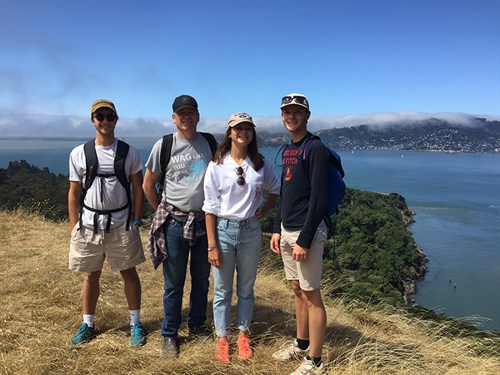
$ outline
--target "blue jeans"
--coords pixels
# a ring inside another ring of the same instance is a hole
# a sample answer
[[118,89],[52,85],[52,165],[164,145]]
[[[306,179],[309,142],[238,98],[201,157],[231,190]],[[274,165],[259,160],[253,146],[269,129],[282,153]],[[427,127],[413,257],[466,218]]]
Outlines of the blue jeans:
[[[164,316],[161,328],[161,335],[165,337],[177,337],[181,321],[183,292],[186,276],[189,254],[190,258],[191,290],[188,317],[188,328],[195,330],[205,326],[207,305],[207,297],[209,286],[210,264],[208,263],[207,242],[207,235],[197,238],[194,244],[190,246],[189,240],[184,239],[182,235],[183,223],[169,217],[163,227],[167,244],[167,258],[163,261],[164,292],[163,296]],[[205,226],[204,220],[200,225]]]
[[226,337],[229,331],[231,320],[231,303],[233,288],[234,271],[237,270],[237,283],[236,290],[238,299],[237,304],[237,325],[240,331],[246,331],[251,323],[254,305],[254,289],[261,246],[261,228],[257,218],[253,217],[242,221],[217,218],[217,225],[218,245],[222,256],[222,268],[211,267],[214,279],[214,299],[213,303],[214,321],[216,332],[219,337]]

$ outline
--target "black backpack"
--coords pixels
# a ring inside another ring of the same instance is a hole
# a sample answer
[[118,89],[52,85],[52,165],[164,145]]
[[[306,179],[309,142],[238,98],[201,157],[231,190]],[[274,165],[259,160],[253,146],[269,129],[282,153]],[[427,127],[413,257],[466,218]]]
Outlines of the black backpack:
[[[84,144],[84,150],[86,162],[86,176],[82,192],[80,196],[80,229],[82,226],[82,207],[94,212],[94,233],[97,233],[98,226],[97,223],[98,215],[107,215],[108,219],[106,227],[106,232],[110,231],[111,217],[112,213],[121,211],[128,208],[129,210],[129,214],[127,220],[126,230],[129,230],[132,214],[132,204],[130,186],[130,182],[127,178],[125,171],[125,162],[129,149],[129,145],[121,140],[118,140],[117,148],[114,161],[114,174],[98,174],[98,160],[95,148],[95,138]],[[96,177],[109,178],[115,176],[126,191],[127,197],[127,205],[113,210],[98,210],[84,204],[84,200],[87,192],[91,186]]]
[[[163,136],[160,157],[161,174],[158,182],[160,199],[161,199],[165,179],[166,169],[170,160],[173,141],[173,133]],[[212,154],[214,156],[217,146],[217,141],[212,134],[203,132],[199,132],[206,139],[209,144]]]

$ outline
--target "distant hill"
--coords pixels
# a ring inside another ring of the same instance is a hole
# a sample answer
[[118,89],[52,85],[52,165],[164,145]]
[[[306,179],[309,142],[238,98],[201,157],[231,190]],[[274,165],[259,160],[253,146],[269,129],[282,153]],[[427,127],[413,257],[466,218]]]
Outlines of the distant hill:
[[[500,121],[488,121],[483,118],[477,118],[469,125],[455,124],[441,119],[431,118],[426,120],[404,123],[390,123],[374,125],[362,125],[358,126],[328,129],[314,132],[327,144],[336,149],[357,150],[380,149],[434,151],[459,152],[489,152],[493,153],[500,152]],[[279,146],[289,141],[289,136],[285,134],[263,136],[260,145],[264,147]]]

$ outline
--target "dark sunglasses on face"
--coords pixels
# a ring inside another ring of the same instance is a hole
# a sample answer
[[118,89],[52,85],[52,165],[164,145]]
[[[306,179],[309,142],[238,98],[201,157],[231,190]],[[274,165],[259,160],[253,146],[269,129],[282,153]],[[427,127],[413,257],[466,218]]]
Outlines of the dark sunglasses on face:
[[116,117],[114,114],[102,115],[104,114],[94,114],[93,116],[96,120],[100,121],[104,121],[105,118],[108,122],[112,122],[115,121]]
[[238,177],[236,182],[237,182],[238,185],[243,186],[245,184],[245,180],[243,176],[244,172],[242,167],[238,167],[237,169],[236,167],[236,173]]
[[305,97],[301,96],[284,96],[281,103],[282,105],[287,104],[289,104],[293,102],[300,104],[308,105],[307,104],[307,100]]

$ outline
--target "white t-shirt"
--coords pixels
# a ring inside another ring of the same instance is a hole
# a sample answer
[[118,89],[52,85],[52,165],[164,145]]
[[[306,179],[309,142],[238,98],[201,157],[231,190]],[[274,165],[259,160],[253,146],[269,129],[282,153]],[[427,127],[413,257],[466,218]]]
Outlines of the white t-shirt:
[[[84,204],[98,210],[110,210],[120,208],[128,204],[126,191],[115,176],[107,178],[96,176],[85,197]],[[86,171],[86,163],[84,151],[84,144],[74,147],[70,155],[69,162],[69,180],[81,183],[84,187]],[[118,141],[116,138],[114,142],[111,146],[95,146],[98,161],[98,174],[114,174],[114,160]],[[138,173],[142,169],[142,164],[138,150],[129,145],[129,149],[125,163],[125,174],[129,180],[131,175]],[[129,209],[125,209],[112,214],[111,227],[116,227],[127,222]],[[93,224],[94,212],[87,210],[82,207],[83,211],[82,221],[85,227],[93,228]],[[98,223],[99,229],[105,229],[107,222],[107,215],[98,215]]]
[[243,220],[254,216],[256,211],[261,205],[263,201],[263,191],[267,191],[272,194],[279,194],[280,190],[280,180],[273,171],[271,165],[264,158],[264,165],[259,171],[255,171],[253,164],[248,156],[241,166],[243,170],[243,176],[246,182],[241,186],[237,184],[237,177],[236,170],[239,166],[228,153],[224,157],[221,165],[210,161],[205,177],[204,189],[205,199],[203,207],[204,212],[228,219]]

